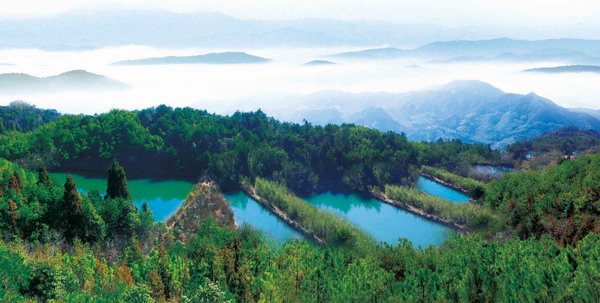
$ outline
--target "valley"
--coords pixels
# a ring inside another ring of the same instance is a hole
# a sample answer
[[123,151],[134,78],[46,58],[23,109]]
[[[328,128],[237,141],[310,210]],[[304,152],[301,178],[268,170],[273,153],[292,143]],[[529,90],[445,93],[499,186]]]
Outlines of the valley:
[[341,1],[135,1],[59,0],[4,4],[0,18],[0,302],[187,303],[600,302],[600,37],[597,30],[599,4],[588,1],[536,4],[525,1]]

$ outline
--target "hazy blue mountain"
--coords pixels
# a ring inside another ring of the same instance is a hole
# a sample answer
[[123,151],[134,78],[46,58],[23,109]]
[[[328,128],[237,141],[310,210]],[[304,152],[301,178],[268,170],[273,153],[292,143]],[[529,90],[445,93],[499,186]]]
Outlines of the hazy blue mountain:
[[369,21],[348,21],[313,19],[272,21],[244,20],[213,12],[178,13],[154,10],[119,10],[113,11],[95,10],[93,11],[73,11],[51,16],[38,16],[23,18],[5,17],[0,19],[0,48],[38,48],[54,50],[71,49],[83,49],[135,44],[160,47],[249,48],[272,46],[366,46],[390,44],[395,45],[419,45],[438,40],[450,40],[460,38],[479,39],[497,36],[484,30],[473,30],[469,28],[448,28],[443,26],[414,24],[402,25],[387,22]]
[[331,55],[331,57],[347,58],[352,59],[394,59],[404,57],[412,53],[412,51],[395,48],[386,47],[388,48],[382,48],[368,49],[360,51],[347,52]]
[[341,112],[335,108],[326,108],[324,109],[309,109],[293,113],[291,116],[288,116],[287,120],[299,123],[306,121],[312,124],[317,125],[337,124],[341,124],[346,122]]
[[600,47],[600,40],[562,39],[540,40],[518,40],[504,38],[488,40],[472,40],[442,41],[430,43],[414,49],[382,48],[368,49],[360,51],[348,52],[330,55],[334,57],[352,59],[388,59],[411,58],[427,58],[435,61],[450,62],[491,61],[515,61],[520,62],[554,60],[560,60],[580,64],[600,62],[597,52]]
[[600,66],[586,65],[567,65],[569,66],[546,67],[529,69],[523,70],[526,72],[530,72],[551,73],[566,73],[583,72],[587,72],[600,73]]
[[22,93],[33,94],[53,92],[57,91],[112,90],[128,88],[127,84],[108,78],[104,76],[91,73],[81,70],[74,70],[58,75],[47,77],[37,77],[26,74],[11,73],[9,74],[0,74],[0,94],[15,93]]
[[315,60],[308,62],[302,65],[305,66],[317,66],[328,65],[332,65],[336,64],[335,62],[324,60]]
[[[525,95],[506,93],[491,85],[480,81],[454,81],[448,84],[406,93],[361,93],[357,94],[335,91],[326,91],[304,96],[279,96],[279,103],[272,98],[262,102],[260,98],[229,103],[228,107],[246,110],[260,109],[280,120],[296,122],[306,121],[320,125],[329,124],[352,123],[386,131],[405,132],[410,139],[431,141],[440,138],[448,139],[459,138],[466,141],[490,144],[496,147],[506,146],[515,142],[535,137],[545,132],[569,126],[600,131],[600,120],[587,113],[576,112],[559,106],[547,99],[532,93]],[[254,108],[249,105],[254,103]],[[195,107],[203,107],[199,104]]]
[[347,118],[347,122],[383,131],[405,132],[404,128],[396,121],[383,109],[378,107],[371,107],[363,110],[352,115]]
[[570,108],[571,111],[576,112],[585,113],[598,119],[600,119],[600,109],[579,108]]
[[151,58],[147,58],[132,60],[120,61],[112,64],[115,65],[147,65],[170,64],[246,64],[265,63],[269,61],[269,59],[247,54],[242,52],[224,52],[222,53],[211,53],[202,55],[190,56],[174,56]]

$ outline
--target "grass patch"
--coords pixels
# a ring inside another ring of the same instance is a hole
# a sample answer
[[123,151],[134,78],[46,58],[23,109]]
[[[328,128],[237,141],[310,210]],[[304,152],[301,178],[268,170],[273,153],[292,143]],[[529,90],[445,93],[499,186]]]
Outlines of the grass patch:
[[470,203],[456,203],[424,193],[417,189],[413,188],[388,185],[385,188],[385,194],[389,199],[400,202],[421,210],[428,214],[436,216],[444,220],[466,226],[471,229],[478,228],[486,228],[498,220],[497,216],[487,207],[481,205]]

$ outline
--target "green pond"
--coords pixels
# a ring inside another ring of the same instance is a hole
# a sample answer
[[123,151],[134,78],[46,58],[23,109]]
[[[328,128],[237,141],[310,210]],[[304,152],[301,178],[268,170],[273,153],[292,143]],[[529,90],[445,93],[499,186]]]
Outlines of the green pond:
[[282,243],[288,240],[302,238],[302,235],[297,232],[286,224],[256,201],[243,192],[239,191],[234,193],[224,194],[225,198],[229,201],[237,221],[240,226],[246,224],[250,225],[266,234],[270,238],[277,242]]
[[[140,208],[143,202],[147,202],[150,208],[153,212],[155,221],[165,221],[171,214],[175,213],[185,200],[193,187],[192,183],[185,181],[176,180],[156,181],[148,179],[132,179],[127,181],[130,192],[135,204]],[[72,174],[79,191],[85,192],[96,190],[103,195],[106,191],[107,181],[103,178],[91,178],[76,174]],[[62,184],[64,183],[68,173],[58,173],[54,172],[49,174],[57,183]]]
[[416,186],[417,188],[426,193],[435,196],[440,197],[453,202],[460,203],[465,203],[471,200],[470,197],[456,190],[439,183],[427,178],[420,176],[417,181]]
[[312,204],[320,208],[332,211],[344,217],[353,223],[358,227],[371,235],[375,240],[395,245],[400,238],[406,238],[415,246],[426,247],[430,245],[439,245],[444,241],[452,230],[442,225],[424,219],[418,216],[372,198],[354,194],[336,193],[331,191],[303,198]]

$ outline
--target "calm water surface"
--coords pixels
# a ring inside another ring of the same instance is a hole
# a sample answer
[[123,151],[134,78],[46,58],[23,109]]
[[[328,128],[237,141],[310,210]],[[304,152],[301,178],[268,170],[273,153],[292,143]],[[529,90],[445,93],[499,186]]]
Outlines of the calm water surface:
[[270,238],[278,242],[282,243],[288,240],[302,238],[301,234],[300,234],[290,227],[253,199],[241,191],[233,193],[225,194],[225,198],[229,201],[237,221],[239,225],[248,224],[265,233]]
[[393,206],[381,202],[375,199],[354,194],[350,194],[330,192],[326,192],[304,198],[311,203],[320,208],[332,211],[344,217],[353,223],[358,227],[370,234],[378,241],[386,242],[393,245],[397,244],[400,238],[406,238],[416,246],[426,247],[430,245],[440,245],[452,231],[442,225],[429,221]]
[[[180,207],[187,197],[193,187],[192,183],[186,181],[176,180],[156,181],[148,179],[132,179],[128,181],[129,189],[134,202],[140,208],[143,202],[147,202],[150,208],[154,212],[154,221],[164,221]],[[85,192],[96,190],[103,195],[106,191],[107,184],[106,179],[100,178],[90,178],[76,174],[72,174],[79,191]],[[50,175],[57,183],[64,184],[67,173],[50,173]]]
[[416,187],[425,193],[459,203],[464,203],[470,201],[471,199],[470,197],[462,193],[444,185],[424,177],[420,176],[416,183]]

